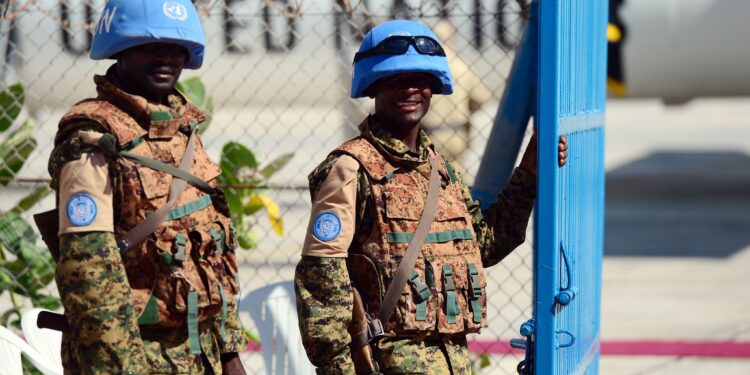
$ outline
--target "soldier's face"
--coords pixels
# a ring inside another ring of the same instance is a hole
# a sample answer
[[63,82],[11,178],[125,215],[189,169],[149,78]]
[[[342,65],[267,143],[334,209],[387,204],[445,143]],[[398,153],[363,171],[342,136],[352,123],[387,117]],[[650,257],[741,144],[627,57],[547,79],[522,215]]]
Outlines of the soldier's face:
[[120,82],[133,90],[135,94],[141,95],[152,101],[158,101],[172,90],[180,75],[188,56],[187,50],[181,46],[169,43],[151,43],[130,48],[117,55],[119,77],[131,82]]
[[375,101],[375,111],[377,115],[397,125],[412,126],[418,124],[429,108],[432,95],[432,86],[434,79],[432,75],[423,73],[403,73],[383,78],[375,83],[373,89]]

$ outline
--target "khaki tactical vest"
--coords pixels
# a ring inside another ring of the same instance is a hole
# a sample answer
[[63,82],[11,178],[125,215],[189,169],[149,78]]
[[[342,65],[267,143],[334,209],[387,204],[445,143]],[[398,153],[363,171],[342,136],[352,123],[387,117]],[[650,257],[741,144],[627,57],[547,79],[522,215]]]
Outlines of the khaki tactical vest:
[[[206,194],[189,183],[166,218],[149,238],[124,254],[123,260],[133,293],[133,302],[141,325],[153,324],[165,327],[197,327],[195,323],[220,314],[226,319],[227,300],[238,295],[237,265],[234,253],[234,236],[225,199],[218,189],[216,194]],[[58,142],[82,123],[94,121],[116,137],[118,148],[177,167],[186,149],[190,131],[206,117],[188,102],[173,119],[171,112],[151,111],[145,101],[118,90],[102,77],[96,77],[98,98],[85,100],[74,106],[59,122]],[[119,209],[119,217],[115,216],[115,235],[119,238],[167,202],[169,189],[173,176],[119,156],[115,161],[119,175],[115,185],[115,204]],[[195,155],[191,173],[215,187],[215,179],[221,172],[220,168],[209,159],[200,141],[196,138]]]
[[[462,196],[461,186],[454,171],[440,155],[434,155],[439,161],[442,181],[436,215],[413,271],[403,291],[390,322],[384,323],[387,336],[431,336],[441,334],[474,333],[487,326],[485,280],[480,254],[472,224],[472,220]],[[361,291],[368,313],[376,317],[388,287],[416,229],[425,204],[429,178],[429,162],[416,168],[402,167],[387,160],[366,138],[359,137],[345,143],[334,152],[346,154],[355,158],[366,171],[374,201],[376,218],[370,236],[362,243],[349,250],[349,271],[357,288]]]

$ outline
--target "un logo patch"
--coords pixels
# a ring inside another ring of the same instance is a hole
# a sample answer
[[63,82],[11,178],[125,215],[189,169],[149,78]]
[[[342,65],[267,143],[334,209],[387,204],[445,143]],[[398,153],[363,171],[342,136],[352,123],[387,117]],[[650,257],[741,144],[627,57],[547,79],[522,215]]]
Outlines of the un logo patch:
[[313,225],[313,233],[316,238],[322,241],[331,241],[338,237],[341,231],[341,223],[339,218],[334,212],[326,211],[317,215]]
[[184,21],[188,18],[188,14],[187,10],[184,5],[174,1],[165,1],[163,5],[163,11],[166,17],[171,19],[180,21]]
[[71,224],[78,226],[86,226],[92,223],[97,214],[97,207],[95,202],[90,195],[80,193],[74,195],[68,200],[66,210],[67,216]]

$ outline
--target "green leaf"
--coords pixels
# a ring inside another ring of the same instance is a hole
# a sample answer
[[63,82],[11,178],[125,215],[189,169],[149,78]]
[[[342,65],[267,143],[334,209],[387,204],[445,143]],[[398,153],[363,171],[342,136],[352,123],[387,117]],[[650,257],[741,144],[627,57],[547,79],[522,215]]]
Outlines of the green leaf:
[[7,213],[0,215],[0,244],[12,254],[17,255],[20,253],[22,246],[22,242],[26,241],[26,239],[31,240],[36,238],[35,232],[29,223],[17,213],[13,212],[7,212]]
[[481,353],[483,354],[480,354],[480,368],[485,368],[490,366],[491,364],[489,355],[485,353]]
[[238,234],[238,242],[241,248],[247,250],[251,249],[257,246],[258,240],[258,235],[254,231],[250,230],[251,231],[243,232]]
[[35,148],[37,144],[36,140],[32,136],[35,125],[34,121],[29,119],[20,127],[12,132],[10,136],[0,145],[0,186],[6,186],[22,167],[30,154]]
[[39,307],[44,308],[50,310],[56,310],[62,306],[59,299],[55,297],[51,296],[43,295],[37,295],[32,297],[32,303],[34,307]]
[[211,97],[208,97],[205,102],[205,104],[202,109],[204,113],[205,113],[209,116],[209,120],[207,120],[208,124],[211,121],[214,110],[214,105],[213,101]]
[[0,265],[0,293],[4,290],[8,290],[12,288],[14,283],[14,278],[12,273],[3,266],[5,265]]
[[244,167],[249,168],[257,168],[258,164],[254,154],[246,147],[236,142],[229,142],[223,147],[221,160],[222,172],[234,175],[237,170]]
[[258,335],[249,331],[243,327],[242,326],[242,331],[243,331],[247,339],[252,342],[256,344],[260,344],[261,343],[260,339]]
[[252,195],[244,207],[243,213],[246,215],[252,215],[265,207],[263,200],[259,199],[259,195]]
[[237,194],[237,189],[225,189],[224,193],[226,197],[230,212],[235,213],[240,213],[243,209],[243,205],[241,199]]
[[33,363],[24,356],[22,356],[22,362],[23,374],[26,375],[44,375],[41,371],[37,369]]
[[53,191],[46,185],[39,187],[24,197],[11,211],[17,213],[21,213],[25,212],[32,207],[42,199]]
[[288,163],[293,157],[295,153],[287,153],[278,157],[271,162],[267,165],[261,170],[261,174],[266,178],[270,177],[281,169],[288,164]]
[[21,84],[16,84],[8,87],[0,93],[0,132],[7,130],[19,115],[23,106],[25,99],[24,90]]
[[190,101],[192,103],[200,109],[205,99],[205,87],[199,77],[193,77],[180,81],[174,86],[187,97]]

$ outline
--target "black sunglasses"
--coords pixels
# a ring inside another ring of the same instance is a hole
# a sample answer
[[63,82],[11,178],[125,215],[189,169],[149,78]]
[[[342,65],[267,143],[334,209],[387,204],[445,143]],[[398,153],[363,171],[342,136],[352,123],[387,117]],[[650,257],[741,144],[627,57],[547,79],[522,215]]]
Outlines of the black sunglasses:
[[361,52],[357,52],[354,57],[354,63],[371,56],[383,54],[397,55],[406,53],[410,44],[414,46],[417,52],[421,54],[428,55],[446,56],[444,51],[440,44],[433,38],[422,36],[413,37],[409,36],[392,36],[385,39],[372,48]]

